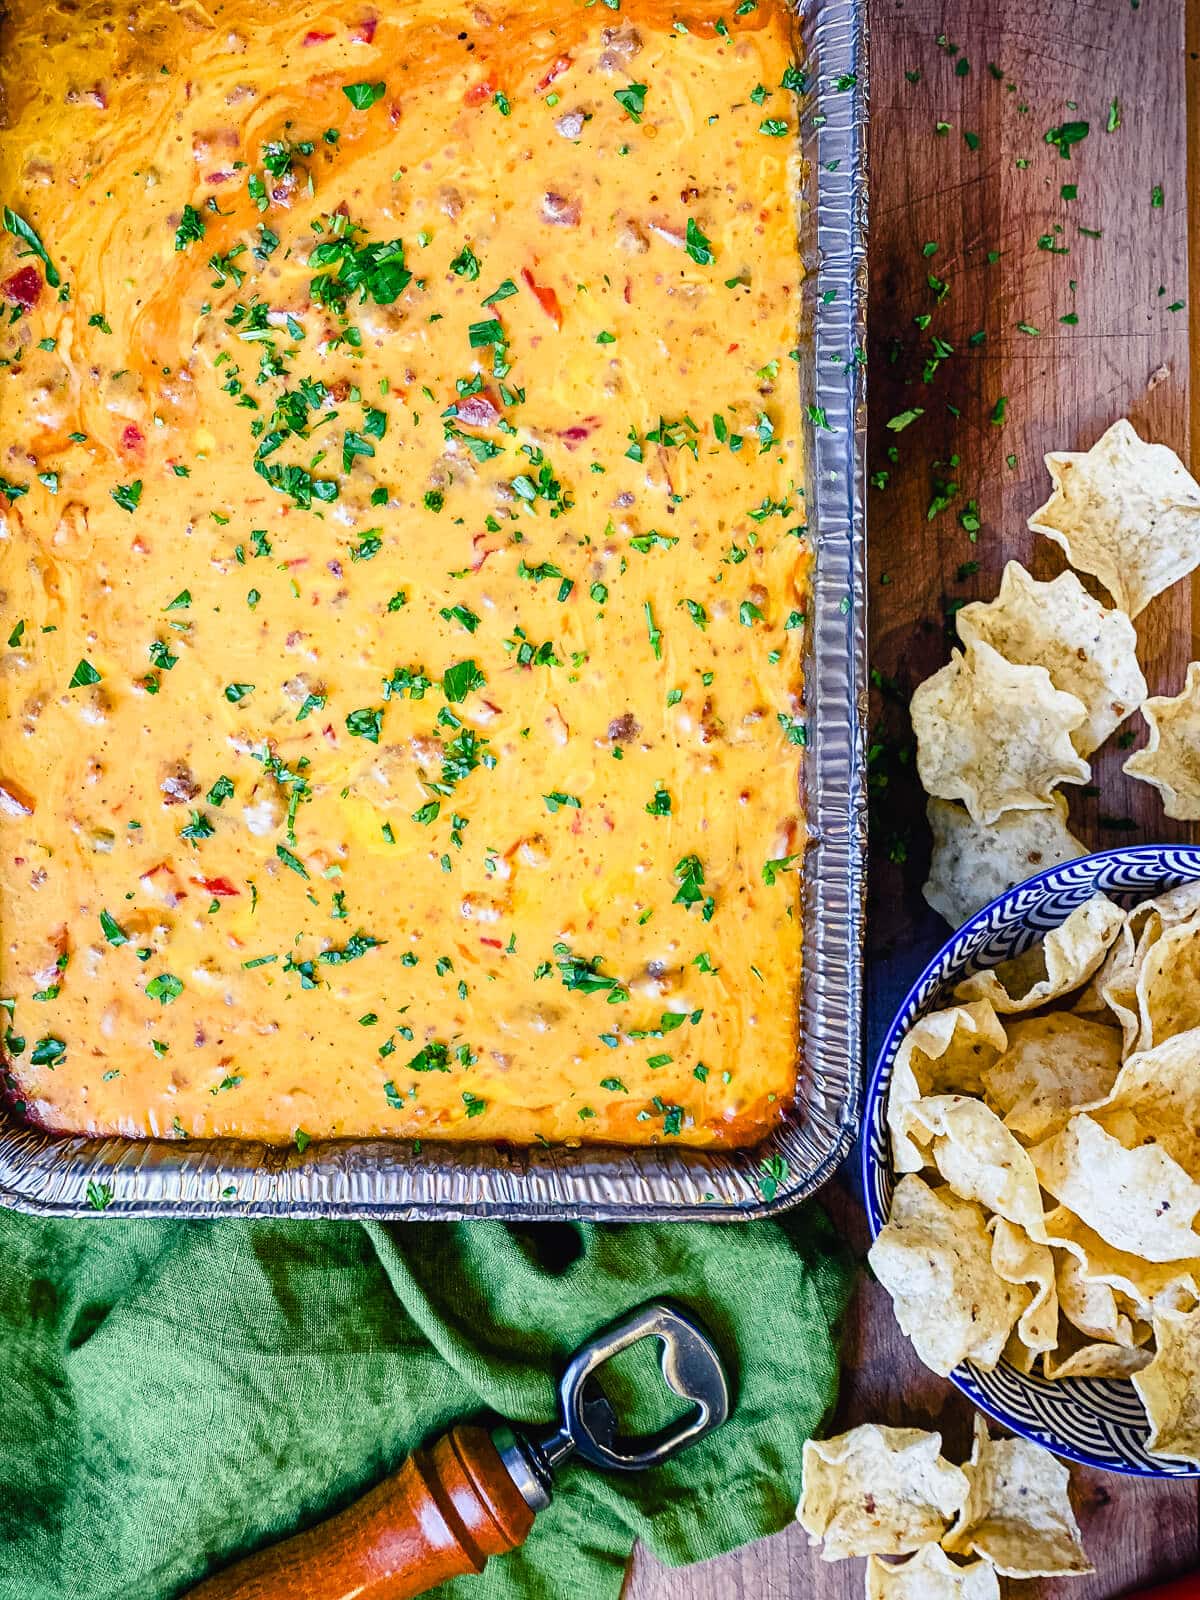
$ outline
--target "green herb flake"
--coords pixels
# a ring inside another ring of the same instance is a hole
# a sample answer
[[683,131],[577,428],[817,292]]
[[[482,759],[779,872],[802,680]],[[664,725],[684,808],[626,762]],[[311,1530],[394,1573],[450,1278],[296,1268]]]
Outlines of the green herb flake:
[[613,97],[626,112],[634,123],[641,123],[647,89],[647,84],[634,83],[613,91]]
[[182,994],[184,987],[182,980],[170,973],[165,972],[156,976],[147,983],[145,991],[148,998],[158,1001],[163,1006],[172,1003]]
[[343,92],[355,109],[366,110],[372,107],[386,94],[386,83],[379,81],[374,83],[360,82],[343,86]]

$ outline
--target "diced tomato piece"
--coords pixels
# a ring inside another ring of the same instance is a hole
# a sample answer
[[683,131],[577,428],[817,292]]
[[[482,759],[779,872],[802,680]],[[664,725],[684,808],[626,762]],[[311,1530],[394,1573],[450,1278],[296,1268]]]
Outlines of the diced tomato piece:
[[468,106],[477,107],[489,101],[495,92],[495,87],[490,78],[485,78],[475,84],[466,91],[463,97],[463,103]]
[[521,268],[522,278],[542,309],[559,330],[562,326],[562,308],[554,289],[537,284],[528,268]]
[[480,943],[496,949],[503,949],[503,944],[501,940],[480,936]]
[[130,422],[123,430],[121,438],[121,446],[126,450],[136,450],[144,444],[144,436],[139,428]]
[[572,58],[566,55],[560,55],[552,64],[544,76],[539,80],[537,87],[539,91],[544,90],[559,76],[571,66]]
[[331,41],[334,36],[332,32],[316,30],[310,30],[304,36],[301,42],[304,47],[311,46]]
[[219,876],[215,877],[193,877],[191,881],[215,897],[229,897],[238,895],[242,891],[226,877]]
[[354,42],[368,44],[373,42],[379,18],[373,15],[368,15],[353,29],[351,37]]
[[31,264],[16,271],[0,285],[5,299],[28,310],[38,301],[42,287],[42,277],[38,270]]

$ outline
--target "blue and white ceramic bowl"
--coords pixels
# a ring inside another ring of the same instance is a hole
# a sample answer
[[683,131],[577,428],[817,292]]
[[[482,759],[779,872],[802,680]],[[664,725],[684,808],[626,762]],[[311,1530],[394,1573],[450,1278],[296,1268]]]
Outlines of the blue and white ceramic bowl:
[[[970,919],[930,962],[906,997],[885,1038],[868,1089],[863,1121],[862,1174],[870,1231],[874,1238],[886,1223],[895,1181],[885,1115],[892,1068],[902,1039],[916,1019],[949,1003],[954,986],[971,971],[994,965],[1027,949],[1099,891],[1124,907],[1200,877],[1200,847],[1139,845],[1097,853],[1044,871],[1005,893]],[[1160,1460],[1147,1454],[1148,1426],[1132,1382],[1112,1379],[1066,1379],[1055,1382],[1020,1373],[1004,1362],[991,1374],[964,1362],[951,1375],[953,1383],[984,1413],[1011,1430],[1070,1460],[1130,1475],[1167,1478],[1200,1476],[1200,1468],[1187,1463]]]

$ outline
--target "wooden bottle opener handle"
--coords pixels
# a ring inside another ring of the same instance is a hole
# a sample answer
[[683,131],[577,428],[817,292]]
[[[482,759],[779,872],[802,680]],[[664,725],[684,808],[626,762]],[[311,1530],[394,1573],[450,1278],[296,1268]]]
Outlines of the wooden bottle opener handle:
[[457,1426],[430,1446],[417,1450],[400,1469],[339,1515],[210,1577],[188,1595],[187,1600],[410,1600],[452,1577],[481,1572],[488,1557],[511,1550],[526,1540],[535,1515],[510,1477],[488,1433],[479,1427]]

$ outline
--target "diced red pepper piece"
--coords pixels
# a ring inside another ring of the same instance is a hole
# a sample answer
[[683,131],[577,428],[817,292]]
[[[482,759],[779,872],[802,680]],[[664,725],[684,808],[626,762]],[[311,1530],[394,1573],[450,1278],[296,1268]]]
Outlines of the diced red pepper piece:
[[304,36],[301,42],[304,47],[311,46],[327,42],[333,39],[334,33],[318,30],[309,30]]
[[543,77],[539,81],[536,88],[540,91],[545,90],[559,76],[571,66],[572,58],[566,55],[560,55],[552,64]]
[[215,897],[231,897],[240,894],[240,889],[224,876],[215,877],[193,877],[191,881]]
[[526,268],[521,268],[522,278],[542,309],[559,330],[562,326],[562,309],[556,293],[552,288],[542,286],[536,283],[531,272]]
[[476,107],[490,101],[495,92],[495,87],[490,78],[485,78],[475,84],[466,91],[463,97],[463,103],[468,106]]
[[373,15],[368,15],[353,29],[351,36],[353,41],[358,43],[369,44],[373,42],[379,18]]

